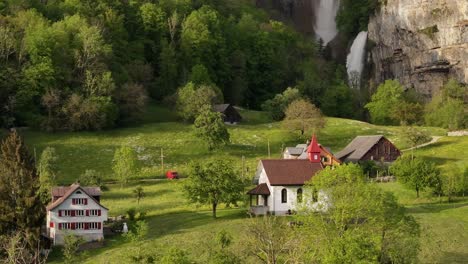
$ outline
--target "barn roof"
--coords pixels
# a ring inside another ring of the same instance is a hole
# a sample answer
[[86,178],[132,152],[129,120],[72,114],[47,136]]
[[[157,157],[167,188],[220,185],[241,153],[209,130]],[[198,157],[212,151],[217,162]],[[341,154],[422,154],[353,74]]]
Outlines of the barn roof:
[[351,161],[357,161],[361,159],[366,153],[384,137],[383,135],[374,135],[372,136],[358,136],[353,139],[346,147],[335,155],[338,159],[342,160]]
[[[93,196],[99,196],[101,195],[101,191],[99,187],[82,187],[77,183],[75,183],[70,186],[64,186],[54,187],[52,190],[52,194],[55,196],[61,196],[60,198],[56,200],[51,203],[46,207],[47,211],[53,210],[54,209],[61,204],[70,196],[76,191],[79,189],[86,193],[87,195],[103,208],[108,210],[108,209],[100,204]],[[63,195],[54,195],[54,193],[57,194],[62,194],[63,192]],[[90,191],[89,193],[87,192]]]
[[220,112],[222,113],[226,111],[226,109],[231,105],[229,104],[217,104],[213,106],[214,111],[216,112]]
[[318,172],[323,169],[323,165],[320,163],[313,163],[308,160],[288,159],[276,159],[272,160],[261,160],[261,162],[271,185],[304,185],[304,183],[308,181]]

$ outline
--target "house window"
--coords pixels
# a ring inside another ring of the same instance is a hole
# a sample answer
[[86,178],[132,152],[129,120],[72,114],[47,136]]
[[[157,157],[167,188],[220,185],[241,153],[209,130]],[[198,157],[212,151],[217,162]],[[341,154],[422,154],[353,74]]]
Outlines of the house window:
[[84,210],[76,210],[76,216],[84,216]]
[[284,187],[284,189],[282,189],[281,194],[281,202],[283,203],[287,203],[287,191]]
[[70,230],[72,229],[72,227],[71,223],[59,223],[59,229]]
[[73,198],[72,200],[72,204],[75,205],[87,205],[87,199],[85,198]]
[[72,216],[72,210],[63,210],[64,214],[64,216]]
[[99,216],[101,215],[100,211],[102,210],[96,209],[92,209],[94,210],[90,210],[90,216]]
[[85,229],[85,227],[84,223],[80,222],[78,223],[76,223],[75,226],[76,229]]
[[302,203],[303,197],[303,191],[300,187],[297,191],[297,201],[298,203]]

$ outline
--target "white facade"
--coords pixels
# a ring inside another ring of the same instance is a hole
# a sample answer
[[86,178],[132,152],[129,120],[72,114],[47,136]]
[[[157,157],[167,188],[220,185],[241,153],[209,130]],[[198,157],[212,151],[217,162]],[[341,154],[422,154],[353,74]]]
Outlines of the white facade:
[[[260,162],[257,172],[256,180],[258,180],[258,184],[266,183],[270,192],[269,196],[258,196],[258,207],[266,207],[266,212],[277,215],[283,215],[299,210],[302,206],[306,206],[314,210],[320,211],[325,210],[329,207],[329,199],[323,191],[318,191],[316,203],[312,201],[312,194],[307,192],[302,186],[272,186],[263,167]],[[286,198],[284,202],[282,195],[284,189],[286,193]],[[298,202],[298,196],[302,196],[302,202]],[[297,193],[302,189],[302,195]],[[257,210],[255,211],[261,212],[261,210]],[[266,197],[266,204],[264,198]]]
[[[108,220],[108,210],[102,206],[91,197],[82,189],[78,188],[68,197],[57,206],[47,212],[47,226],[49,237],[53,239],[55,245],[59,245],[64,243],[64,236],[69,233],[81,236],[86,241],[97,241],[103,239],[103,222]],[[86,204],[84,200],[75,200],[77,199],[86,199]]]

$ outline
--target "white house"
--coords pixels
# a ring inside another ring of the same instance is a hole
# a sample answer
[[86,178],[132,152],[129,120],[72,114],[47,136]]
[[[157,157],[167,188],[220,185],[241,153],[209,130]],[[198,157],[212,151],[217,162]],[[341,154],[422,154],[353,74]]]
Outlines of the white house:
[[[304,195],[303,185],[313,177],[318,172],[324,168],[320,156],[321,150],[314,135],[311,143],[307,149],[308,159],[288,159],[262,160],[259,162],[254,181],[257,186],[248,192],[250,196],[251,208],[251,213],[257,215],[261,215],[269,213],[277,215],[287,214],[297,209],[302,203],[304,199]],[[322,202],[324,196],[322,192],[318,192],[315,194],[307,194],[312,198],[312,202],[307,204],[314,207],[318,207]],[[255,195],[256,198],[255,205],[252,199]]]
[[47,232],[55,245],[59,245],[64,243],[64,236],[69,233],[81,236],[86,241],[97,241],[103,239],[103,222],[108,220],[108,209],[100,204],[101,191],[99,187],[83,187],[78,184],[72,184],[71,186],[67,186],[54,187],[52,191],[52,202],[47,207]]

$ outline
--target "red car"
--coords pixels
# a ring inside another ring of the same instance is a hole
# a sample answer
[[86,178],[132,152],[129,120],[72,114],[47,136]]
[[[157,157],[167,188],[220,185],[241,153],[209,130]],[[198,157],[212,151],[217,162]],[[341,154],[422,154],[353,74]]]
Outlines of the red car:
[[167,179],[178,179],[179,177],[178,173],[175,171],[167,171],[166,175]]

